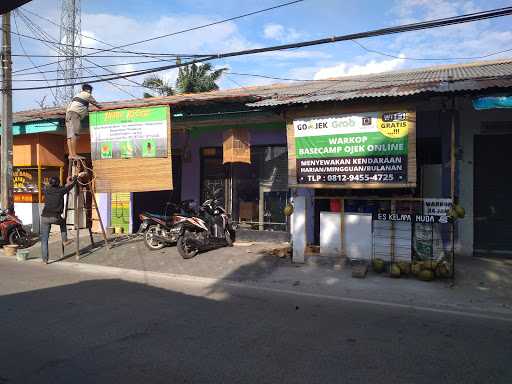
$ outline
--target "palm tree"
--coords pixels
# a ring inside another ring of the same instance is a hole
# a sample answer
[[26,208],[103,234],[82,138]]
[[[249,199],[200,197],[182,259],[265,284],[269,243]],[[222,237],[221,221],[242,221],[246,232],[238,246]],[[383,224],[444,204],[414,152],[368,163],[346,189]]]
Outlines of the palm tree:
[[206,63],[199,65],[195,64],[183,66],[185,67],[180,67],[178,76],[176,82],[176,89],[178,93],[194,93],[205,92],[220,89],[216,83],[227,68],[222,68],[213,70],[211,63]]
[[147,98],[159,96],[170,96],[174,94],[174,91],[170,83],[157,75],[152,75],[144,80],[142,84],[145,87],[150,89],[154,91],[154,95],[153,93],[144,92],[144,98]]

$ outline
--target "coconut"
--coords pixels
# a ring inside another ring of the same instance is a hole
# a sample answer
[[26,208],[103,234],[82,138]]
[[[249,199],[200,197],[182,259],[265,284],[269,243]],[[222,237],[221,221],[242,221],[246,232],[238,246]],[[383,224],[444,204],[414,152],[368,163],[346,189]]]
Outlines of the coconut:
[[435,276],[441,278],[445,278],[450,277],[450,270],[448,264],[445,262],[441,262],[443,263],[439,263],[439,264],[435,271]]
[[372,266],[374,271],[378,273],[380,273],[384,271],[385,265],[384,261],[382,259],[378,258],[377,258],[372,261]]
[[423,262],[422,269],[433,270],[434,270],[437,268],[438,262],[433,260],[428,260]]
[[454,208],[454,210],[458,218],[462,218],[461,219],[465,217],[465,209],[459,205],[455,205]]
[[397,262],[402,274],[406,274],[406,275],[411,273],[411,264],[405,261],[404,261]]
[[432,270],[425,269],[421,271],[418,276],[420,280],[425,281],[432,281],[434,278],[434,274]]
[[284,207],[283,212],[283,214],[286,216],[290,216],[292,215],[294,210],[293,205],[289,204],[288,204]]
[[412,263],[412,269],[411,267],[412,272],[414,275],[418,275],[421,271],[423,267],[423,263],[420,261],[416,261]]
[[396,264],[392,264],[390,272],[391,277],[397,278],[400,277],[401,271],[398,265]]

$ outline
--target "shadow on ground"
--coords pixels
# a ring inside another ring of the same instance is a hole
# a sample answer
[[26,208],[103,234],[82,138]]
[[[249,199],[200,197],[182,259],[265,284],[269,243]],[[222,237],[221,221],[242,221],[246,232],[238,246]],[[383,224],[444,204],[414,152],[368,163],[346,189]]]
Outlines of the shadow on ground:
[[[196,296],[117,279],[85,281],[56,287],[0,296],[2,315],[0,337],[0,383],[7,383],[156,383],[227,383],[232,382],[255,383],[328,383],[343,382],[430,383],[439,378],[439,372],[444,372],[445,382],[463,382],[470,376],[474,382],[496,382],[511,375],[507,363],[511,342],[495,343],[496,333],[510,339],[503,328],[481,329],[481,324],[469,321],[461,328],[459,324],[437,318],[437,314],[400,312],[372,306],[338,304],[294,297],[275,298],[227,289],[210,297]],[[465,369],[460,369],[462,355]]]

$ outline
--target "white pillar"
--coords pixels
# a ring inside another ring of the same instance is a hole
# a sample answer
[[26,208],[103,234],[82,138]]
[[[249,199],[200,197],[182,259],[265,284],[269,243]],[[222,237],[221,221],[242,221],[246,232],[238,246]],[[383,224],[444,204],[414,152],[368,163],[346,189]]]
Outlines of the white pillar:
[[293,252],[292,261],[296,263],[304,263],[305,259],[306,237],[306,198],[303,196],[296,196],[293,200],[294,207],[294,211],[291,217],[292,221],[292,236]]

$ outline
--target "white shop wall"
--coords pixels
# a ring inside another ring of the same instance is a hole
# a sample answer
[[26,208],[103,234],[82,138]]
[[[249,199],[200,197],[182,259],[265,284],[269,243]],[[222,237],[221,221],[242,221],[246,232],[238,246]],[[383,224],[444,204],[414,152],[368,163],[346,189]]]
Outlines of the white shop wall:
[[465,208],[466,215],[464,219],[458,221],[457,226],[457,236],[456,251],[458,255],[472,256],[474,247],[474,165],[473,167],[474,157],[475,135],[482,133],[482,124],[492,122],[501,122],[512,121],[512,110],[502,109],[496,109],[484,111],[475,111],[471,103],[470,97],[457,99],[457,104],[459,108],[460,133],[458,162],[459,174],[459,196],[461,206]]

